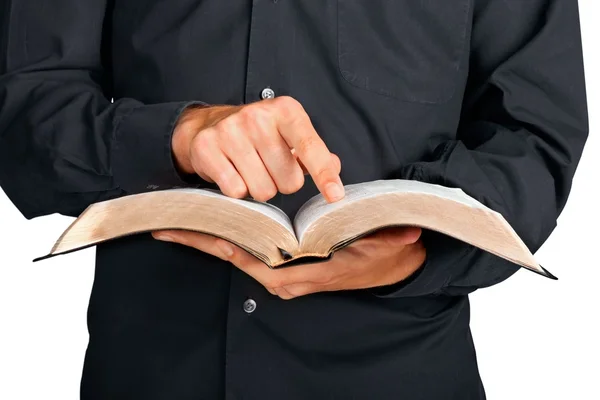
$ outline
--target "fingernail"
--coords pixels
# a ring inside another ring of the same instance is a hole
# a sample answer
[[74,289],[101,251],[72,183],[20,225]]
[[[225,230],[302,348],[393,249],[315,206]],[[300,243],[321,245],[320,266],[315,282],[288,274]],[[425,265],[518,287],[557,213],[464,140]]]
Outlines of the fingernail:
[[344,196],[345,192],[343,186],[339,183],[330,183],[326,185],[325,189],[327,197],[332,201],[336,201],[341,200]]
[[154,235],[153,235],[155,239],[162,241],[169,242],[174,242],[174,238],[171,236],[164,234],[156,234]]
[[217,239],[217,245],[223,254],[228,258],[232,257],[234,253],[234,251],[233,246],[228,242],[224,240],[219,239],[218,241]]

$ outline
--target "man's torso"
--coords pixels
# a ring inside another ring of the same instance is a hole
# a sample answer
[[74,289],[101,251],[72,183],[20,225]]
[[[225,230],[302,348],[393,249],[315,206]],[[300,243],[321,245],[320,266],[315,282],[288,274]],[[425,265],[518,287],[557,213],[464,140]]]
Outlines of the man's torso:
[[[467,297],[436,295],[420,298],[392,298],[367,290],[311,295],[286,302],[271,295],[259,284],[222,261],[191,249],[152,240],[148,235],[140,235],[98,246],[95,282],[89,308],[90,340],[82,384],[82,397],[88,399],[276,399],[484,399],[469,327],[469,306]],[[469,0],[439,2],[406,0],[390,1],[295,1],[287,0],[221,1],[174,0],[168,1],[115,0],[108,5],[104,33],[104,63],[110,67],[113,98],[134,98],[148,104],[171,101],[198,100],[211,104],[238,104],[260,101],[265,88],[271,88],[276,96],[292,96],[303,105],[318,133],[342,162],[341,178],[344,183],[393,178],[401,165],[421,159],[441,141],[454,138],[459,121],[468,65],[472,11]],[[271,202],[291,215],[317,191],[309,180],[302,191],[290,196],[278,196]],[[252,312],[243,304],[250,299],[256,306]]]

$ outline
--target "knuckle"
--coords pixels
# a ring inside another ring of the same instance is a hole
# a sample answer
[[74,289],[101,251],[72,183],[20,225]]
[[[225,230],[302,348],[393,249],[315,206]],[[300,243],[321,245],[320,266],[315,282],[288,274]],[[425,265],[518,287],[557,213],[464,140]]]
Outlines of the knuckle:
[[257,113],[256,109],[258,108],[253,105],[248,105],[244,107],[236,114],[242,120],[246,122],[253,120],[254,120],[255,116]]
[[238,198],[242,198],[246,197],[247,193],[247,192],[246,188],[241,185],[232,185],[232,186],[228,188],[228,193],[227,194],[231,197]]
[[213,162],[214,154],[213,146],[211,146],[209,142],[212,139],[206,138],[199,138],[191,144],[190,151],[190,161],[193,167],[197,171],[203,171],[210,170]]
[[296,171],[290,175],[288,179],[287,179],[280,185],[279,189],[282,194],[291,194],[296,192],[300,190],[303,186],[305,181],[303,173]]
[[263,122],[269,119],[269,108],[257,103],[258,104],[253,104],[243,107],[239,112],[239,116],[246,121],[251,121],[255,123],[259,122]]
[[287,96],[283,96],[276,99],[275,105],[278,113],[284,119],[293,124],[297,123],[301,121],[305,121],[308,117],[302,105],[298,101],[291,97]]
[[196,170],[199,168],[204,169],[211,164],[211,156],[210,152],[206,150],[206,147],[200,147],[193,149],[190,155],[190,160],[192,164]]
[[[240,112],[244,122],[245,126],[249,127],[248,131],[250,136],[252,137],[254,141],[261,142],[273,135],[269,135],[270,132],[275,132],[274,127],[274,119],[269,107],[258,104],[252,104],[242,109]],[[273,141],[275,140],[271,139],[269,140]]]
[[275,194],[271,194],[263,190],[262,191],[256,192],[251,192],[252,198],[257,201],[260,202],[265,202],[271,199],[275,196]]
[[313,175],[315,179],[317,182],[322,181],[330,177],[331,173],[331,169],[327,166],[320,166]]
[[193,140],[191,144],[191,151],[199,155],[205,155],[209,153],[208,150],[215,139],[214,130],[208,129],[202,133],[196,136]]
[[300,190],[303,186],[305,182],[305,178],[303,173],[300,167],[298,166],[295,170],[295,172],[290,176],[289,183],[291,188],[294,192]]
[[303,108],[299,102],[294,98],[290,96],[279,96],[273,100],[276,105],[281,108],[288,111],[297,112],[301,110],[303,110]]
[[250,193],[255,200],[264,202],[274,197],[277,193],[277,188],[274,183],[274,182],[267,179],[262,179],[254,184],[250,189]]
[[278,189],[276,185],[273,180],[269,178],[264,189],[265,193],[270,196],[272,197],[276,195],[278,193]]
[[296,147],[296,150],[303,154],[307,153],[309,151],[317,145],[317,139],[312,135],[305,135],[300,138]]
[[236,133],[239,128],[241,124],[240,120],[234,115],[223,119],[217,123],[214,127],[217,132],[219,138],[226,138],[230,137]]
[[264,200],[261,201],[266,201],[271,199],[276,196],[277,192],[277,188],[273,185],[271,185],[271,186],[267,188],[262,190],[262,196]]
[[233,179],[225,174],[223,174],[217,182],[222,192],[228,196],[235,198],[244,198],[247,194],[247,190],[246,186],[242,183],[238,183],[236,179]]

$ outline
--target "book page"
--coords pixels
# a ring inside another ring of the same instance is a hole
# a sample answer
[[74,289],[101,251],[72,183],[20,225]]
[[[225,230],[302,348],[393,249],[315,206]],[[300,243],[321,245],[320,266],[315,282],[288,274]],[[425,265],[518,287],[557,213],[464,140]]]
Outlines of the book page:
[[380,180],[376,181],[354,184],[345,186],[346,194],[343,200],[333,203],[328,203],[321,194],[315,196],[305,203],[300,209],[296,215],[294,221],[296,236],[301,243],[302,237],[311,227],[320,218],[351,203],[368,198],[390,193],[417,193],[433,195],[464,204],[471,207],[482,208],[486,208],[482,204],[466,194],[460,189],[456,188],[452,188],[411,180]]
[[256,201],[250,198],[240,199],[229,197],[216,190],[206,189],[194,189],[184,188],[182,189],[173,189],[170,191],[190,192],[190,193],[206,195],[206,196],[219,198],[227,200],[258,212],[275,221],[287,229],[291,234],[295,235],[292,223],[287,214],[280,209],[270,204]]
[[277,265],[285,260],[286,255],[281,249],[291,254],[298,253],[298,244],[290,220],[283,211],[272,205],[247,199],[233,199],[211,189],[186,188],[140,193],[116,198],[92,204],[84,210],[76,220],[61,234],[48,254],[36,260],[43,259],[74,251],[115,239],[131,235],[166,229],[176,229],[200,232],[227,240],[246,250],[270,266]]
[[341,249],[364,236],[383,228],[395,226],[415,226],[435,231],[454,238],[512,262],[551,279],[552,275],[541,267],[528,247],[501,214],[470,197],[461,190],[430,184],[411,181],[382,181],[348,186],[346,199],[328,205],[320,195],[306,203],[306,208],[299,211],[296,220],[297,237],[301,239],[300,248],[303,253],[328,254]]

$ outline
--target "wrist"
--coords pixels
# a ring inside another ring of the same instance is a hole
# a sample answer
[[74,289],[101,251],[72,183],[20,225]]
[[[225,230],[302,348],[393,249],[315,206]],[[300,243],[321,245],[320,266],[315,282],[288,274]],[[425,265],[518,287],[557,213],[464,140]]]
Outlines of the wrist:
[[193,106],[184,110],[179,117],[173,132],[172,139],[172,154],[178,171],[185,174],[191,174],[195,172],[190,161],[190,156],[189,151],[191,142],[196,133],[200,131],[203,121],[203,115],[202,110],[205,108],[201,106]]
[[174,129],[172,137],[172,150],[173,156],[176,166],[181,173],[194,175],[195,171],[191,162],[190,151],[191,143],[195,136],[203,130],[212,126],[227,116],[231,114],[235,106],[207,106],[197,105],[185,109],[181,114]]

